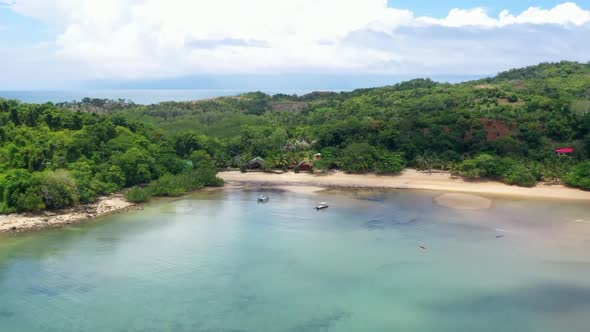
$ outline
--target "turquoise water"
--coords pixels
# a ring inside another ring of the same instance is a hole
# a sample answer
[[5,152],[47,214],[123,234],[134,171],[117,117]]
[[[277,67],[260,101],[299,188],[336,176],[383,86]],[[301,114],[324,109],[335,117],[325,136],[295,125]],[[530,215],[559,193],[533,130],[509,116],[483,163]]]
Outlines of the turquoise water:
[[[199,193],[179,200],[155,202],[142,211],[109,217],[95,223],[36,233],[0,236],[0,331],[441,331],[588,331],[590,320],[590,225],[576,220],[590,220],[590,206],[579,203],[495,199],[493,209],[474,211],[455,210],[433,204],[434,192],[322,192],[318,196],[274,191],[268,204],[255,204],[258,191],[229,190]],[[311,208],[320,201],[329,201],[331,208],[317,213]]]

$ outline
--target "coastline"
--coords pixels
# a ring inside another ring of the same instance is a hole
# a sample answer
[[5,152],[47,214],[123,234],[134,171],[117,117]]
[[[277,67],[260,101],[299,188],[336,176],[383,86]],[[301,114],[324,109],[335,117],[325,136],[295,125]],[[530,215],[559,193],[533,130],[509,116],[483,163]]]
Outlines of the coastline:
[[512,186],[503,183],[491,181],[467,181],[460,178],[454,179],[447,173],[424,173],[411,169],[406,169],[400,175],[382,176],[371,174],[346,174],[342,172],[324,174],[294,173],[290,172],[278,174],[255,172],[242,173],[238,171],[221,172],[217,175],[229,184],[234,183],[240,184],[278,186],[293,185],[332,188],[353,189],[402,189],[425,190],[460,193],[506,196],[529,198],[565,200],[590,201],[590,192],[558,185],[550,185],[540,184],[531,188]]
[[[487,195],[539,199],[546,199],[570,201],[590,201],[590,192],[558,185],[550,185],[540,184],[532,188],[516,187],[493,181],[469,181],[459,178],[451,178],[448,173],[423,173],[409,168],[398,175],[379,176],[374,174],[347,174],[342,172],[323,174],[295,173],[291,172],[279,174],[256,172],[242,173],[238,171],[219,172],[218,176],[225,181],[226,186],[207,190],[240,189],[251,186],[270,186],[299,193],[313,194],[326,189],[404,189],[438,191],[447,193],[440,196],[436,203],[457,208],[475,209],[488,208],[490,203],[475,195]],[[0,215],[0,233],[17,233],[58,227],[87,222],[96,218],[116,213],[123,213],[142,206],[125,200],[121,193],[108,196],[100,197],[97,202],[57,211],[44,211],[36,213],[18,213],[7,215]]]
[[86,222],[95,218],[115,213],[122,213],[138,207],[139,205],[126,201],[121,193],[113,195],[101,197],[94,203],[81,205],[66,209],[57,211],[44,211],[37,213],[18,213],[7,215],[0,215],[0,233],[9,233],[32,231]]

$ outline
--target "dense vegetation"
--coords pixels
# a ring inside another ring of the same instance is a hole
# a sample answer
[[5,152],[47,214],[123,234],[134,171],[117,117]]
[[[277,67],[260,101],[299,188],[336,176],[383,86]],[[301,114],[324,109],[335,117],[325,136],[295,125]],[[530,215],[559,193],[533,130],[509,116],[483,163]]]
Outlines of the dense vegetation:
[[[163,182],[155,182],[149,185],[154,189],[154,195],[164,195],[193,189],[207,185],[219,185],[215,168],[211,162],[192,163],[189,152],[177,151],[175,137],[146,127],[140,123],[128,122],[125,118],[115,115],[104,116],[91,113],[69,111],[50,104],[35,105],[0,99],[0,213],[5,213],[65,208],[80,203],[94,202],[99,195],[115,192],[123,188],[145,184],[157,179],[182,178],[185,182],[174,187],[158,188]],[[209,157],[203,151],[202,156]]]
[[[437,83],[427,79],[419,79],[381,88],[364,89],[343,93],[314,93],[300,97],[285,95],[270,96],[259,93],[196,102],[174,103],[132,107],[118,113],[129,121],[140,121],[147,126],[160,129],[184,138],[185,146],[206,150],[213,158],[218,167],[242,166],[254,156],[265,158],[267,167],[284,169],[321,152],[324,159],[315,163],[316,169],[338,168],[350,172],[366,172],[395,173],[407,165],[421,169],[441,169],[451,171],[454,175],[472,178],[490,178],[517,185],[532,186],[539,181],[554,183],[564,181],[573,186],[588,188],[582,162],[590,157],[590,64],[563,62],[511,70],[492,78],[458,84]],[[574,147],[574,154],[558,157],[554,150],[559,147]]]
[[[129,200],[142,201],[153,195],[172,196],[206,185],[218,185],[214,170],[227,167],[246,168],[250,160],[258,156],[264,158],[266,168],[287,169],[320,153],[323,159],[314,162],[316,170],[336,168],[351,172],[396,173],[408,166],[424,169],[444,169],[456,176],[494,179],[517,185],[532,186],[539,181],[560,182],[590,190],[590,64],[563,62],[511,70],[492,78],[458,84],[437,83],[427,79],[419,79],[381,88],[365,89],[342,93],[314,93],[302,96],[277,95],[269,96],[260,92],[194,102],[167,102],[154,105],[136,105],[130,102],[86,99],[78,103],[31,105],[0,99],[0,212],[7,212],[57,208],[94,200],[98,195],[140,185],[127,193]],[[574,154],[559,157],[554,153],[557,147],[574,147]]]

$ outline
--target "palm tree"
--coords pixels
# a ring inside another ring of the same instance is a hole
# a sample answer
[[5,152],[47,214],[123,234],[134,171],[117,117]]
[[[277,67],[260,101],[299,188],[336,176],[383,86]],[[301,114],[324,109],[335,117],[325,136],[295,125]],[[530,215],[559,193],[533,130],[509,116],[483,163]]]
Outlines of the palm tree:
[[448,168],[450,172],[451,176],[451,177],[456,178],[461,176],[461,172],[460,167],[458,163],[449,163],[449,167]]
[[415,160],[416,162],[417,168],[419,171],[423,171],[428,170],[429,173],[432,174],[432,169],[436,161],[430,154],[424,153],[426,154],[418,155]]

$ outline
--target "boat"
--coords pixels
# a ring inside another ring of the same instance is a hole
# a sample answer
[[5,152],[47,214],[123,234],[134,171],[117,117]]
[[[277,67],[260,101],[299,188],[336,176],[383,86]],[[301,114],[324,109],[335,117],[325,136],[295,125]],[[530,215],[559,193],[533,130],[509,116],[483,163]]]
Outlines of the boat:
[[317,207],[316,205],[315,209],[319,211],[320,210],[321,210],[325,209],[329,207],[327,203],[325,202],[320,203]]
[[258,203],[261,203],[268,202],[270,198],[269,196],[261,195],[260,195],[257,200]]

